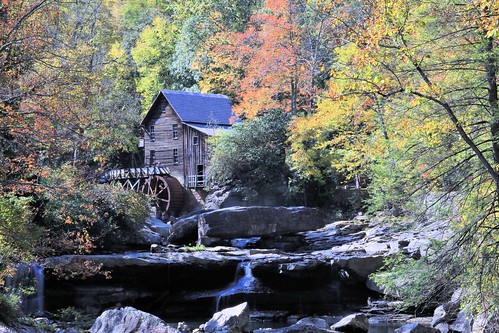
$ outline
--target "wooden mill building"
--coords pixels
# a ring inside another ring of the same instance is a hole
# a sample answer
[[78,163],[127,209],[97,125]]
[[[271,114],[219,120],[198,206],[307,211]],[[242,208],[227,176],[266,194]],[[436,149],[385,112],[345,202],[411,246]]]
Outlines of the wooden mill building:
[[145,166],[168,167],[172,175],[188,188],[204,187],[206,183],[206,171],[208,164],[208,149],[206,139],[220,130],[229,128],[234,118],[229,98],[223,95],[198,93],[181,91],[161,90],[141,123],[144,135],[139,145],[143,147]]

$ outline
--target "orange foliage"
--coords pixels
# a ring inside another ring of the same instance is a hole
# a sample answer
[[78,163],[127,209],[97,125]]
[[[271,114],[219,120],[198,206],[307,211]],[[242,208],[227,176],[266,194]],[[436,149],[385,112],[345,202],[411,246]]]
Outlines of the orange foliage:
[[237,104],[234,108],[238,115],[251,118],[274,108],[281,108],[288,111],[311,110],[315,107],[315,99],[320,90],[315,79],[326,76],[329,59],[325,56],[326,46],[331,44],[332,36],[324,33],[332,28],[332,17],[327,6],[321,6],[319,1],[275,0],[267,0],[262,10],[252,16],[245,31],[241,33],[219,33],[210,40],[210,46],[207,54],[212,60],[211,64],[203,70],[203,78],[200,84],[204,91],[215,90],[220,86],[222,91],[232,97]]

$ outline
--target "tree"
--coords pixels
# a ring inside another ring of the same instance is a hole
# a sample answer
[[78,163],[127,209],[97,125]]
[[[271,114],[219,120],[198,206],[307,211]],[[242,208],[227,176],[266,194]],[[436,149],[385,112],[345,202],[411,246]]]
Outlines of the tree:
[[142,32],[134,47],[132,48],[131,53],[135,63],[137,64],[140,77],[137,84],[137,88],[143,97],[145,110],[147,108],[160,89],[170,86],[174,83],[170,74],[169,65],[172,60],[175,42],[178,34],[177,27],[171,23],[168,19],[160,15],[155,17],[150,26],[147,26]]
[[273,110],[262,117],[235,124],[229,129],[211,139],[212,149],[211,164],[208,171],[210,179],[216,184],[229,184],[236,187],[246,198],[253,199],[260,193],[272,193],[275,186],[286,182],[289,171],[285,161],[286,151],[287,129],[290,117],[280,110]]
[[[371,161],[371,175],[375,178],[380,159],[391,161],[386,165],[400,173],[412,193],[419,191],[460,191],[459,214],[453,217],[453,225],[457,231],[452,240],[435,257],[439,263],[450,263],[442,271],[449,274],[448,278],[465,288],[467,297],[478,309],[497,313],[497,294],[494,287],[498,275],[496,258],[497,244],[496,224],[499,182],[497,164],[498,117],[497,90],[497,19],[499,8],[497,4],[487,1],[433,3],[413,1],[389,1],[374,0],[360,3],[355,8],[357,15],[350,15],[350,21],[338,17],[349,31],[349,43],[342,48],[332,73],[332,84],[339,88],[332,99],[334,108],[341,108],[342,99],[357,95],[380,102],[381,108],[376,109],[378,116],[371,119],[384,148],[373,153],[369,145],[363,145],[362,150]],[[455,203],[443,202],[449,195],[443,195],[437,205],[452,207]],[[348,126],[342,133],[348,133]],[[379,188],[381,193],[387,189]]]
[[[133,127],[126,123],[134,116],[103,107],[99,94],[106,81],[100,79],[107,49],[103,35],[106,27],[100,25],[102,17],[105,13],[99,2],[93,1],[72,3],[53,1],[14,1],[0,5],[0,62],[0,79],[3,84],[0,93],[0,159],[2,163],[0,174],[0,204],[2,212],[0,216],[0,248],[7,253],[18,254],[2,256],[1,273],[12,273],[11,267],[20,262],[29,262],[55,253],[84,251],[92,248],[96,237],[91,228],[95,222],[88,219],[78,219],[77,213],[68,209],[46,211],[59,191],[70,193],[63,183],[67,182],[87,200],[91,202],[99,195],[88,183],[92,184],[97,169],[121,149],[133,149]],[[59,238],[57,222],[62,220],[67,232],[65,242],[54,242]],[[89,210],[87,203],[78,202],[69,196],[65,202],[68,206],[79,205],[82,211]],[[48,222],[43,218],[57,211],[58,216]],[[59,184],[46,181],[55,177],[64,178]],[[78,172],[63,172],[68,167],[75,168]],[[65,223],[71,220],[79,223]],[[111,202],[106,207],[114,207]]]
[[332,5],[319,1],[288,1],[274,0],[265,2],[262,10],[252,15],[244,32],[220,32],[209,41],[206,55],[210,61],[205,62],[200,84],[203,89],[219,89],[227,91],[224,85],[234,87],[226,93],[234,97],[239,104],[235,106],[235,112],[251,118],[274,108],[280,108],[295,113],[299,110],[310,111],[315,108],[315,99],[327,75],[330,58],[328,52],[332,44],[333,35],[330,34],[332,23]]

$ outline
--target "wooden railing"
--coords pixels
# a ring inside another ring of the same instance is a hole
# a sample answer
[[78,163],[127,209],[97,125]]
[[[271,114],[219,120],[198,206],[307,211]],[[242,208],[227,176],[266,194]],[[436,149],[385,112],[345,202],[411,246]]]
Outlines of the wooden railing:
[[207,180],[205,175],[188,175],[186,178],[187,184],[186,184],[188,188],[192,188],[205,187],[207,186]]
[[136,179],[143,178],[147,178],[151,176],[158,175],[170,175],[170,170],[166,167],[144,167],[142,168],[135,168],[117,169],[106,172],[106,178],[111,181],[113,180]]

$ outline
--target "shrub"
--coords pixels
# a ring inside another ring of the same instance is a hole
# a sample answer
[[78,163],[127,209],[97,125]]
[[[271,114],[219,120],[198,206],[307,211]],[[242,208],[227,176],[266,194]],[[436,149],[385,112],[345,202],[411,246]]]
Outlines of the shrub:
[[10,293],[2,293],[0,296],[0,322],[6,325],[11,325],[16,322],[17,318],[21,315],[20,307],[19,306],[20,302],[19,298],[15,295]]
[[50,189],[44,192],[41,197],[43,211],[40,222],[50,231],[50,236],[47,241],[51,248],[59,253],[89,252],[96,246],[101,246],[106,242],[121,239],[125,233],[135,231],[140,223],[149,215],[148,198],[142,194],[124,190],[118,186],[81,182],[76,170],[70,166],[66,166],[58,170],[52,171],[49,177],[43,180],[43,185]]
[[245,198],[250,199],[264,192],[272,192],[277,183],[286,183],[289,175],[289,169],[286,164],[287,130],[290,120],[290,115],[280,110],[273,110],[258,118],[247,120],[242,123],[234,124],[231,129],[223,132],[209,141],[212,147],[211,165],[208,172],[212,182],[220,184],[231,184],[242,193]]

